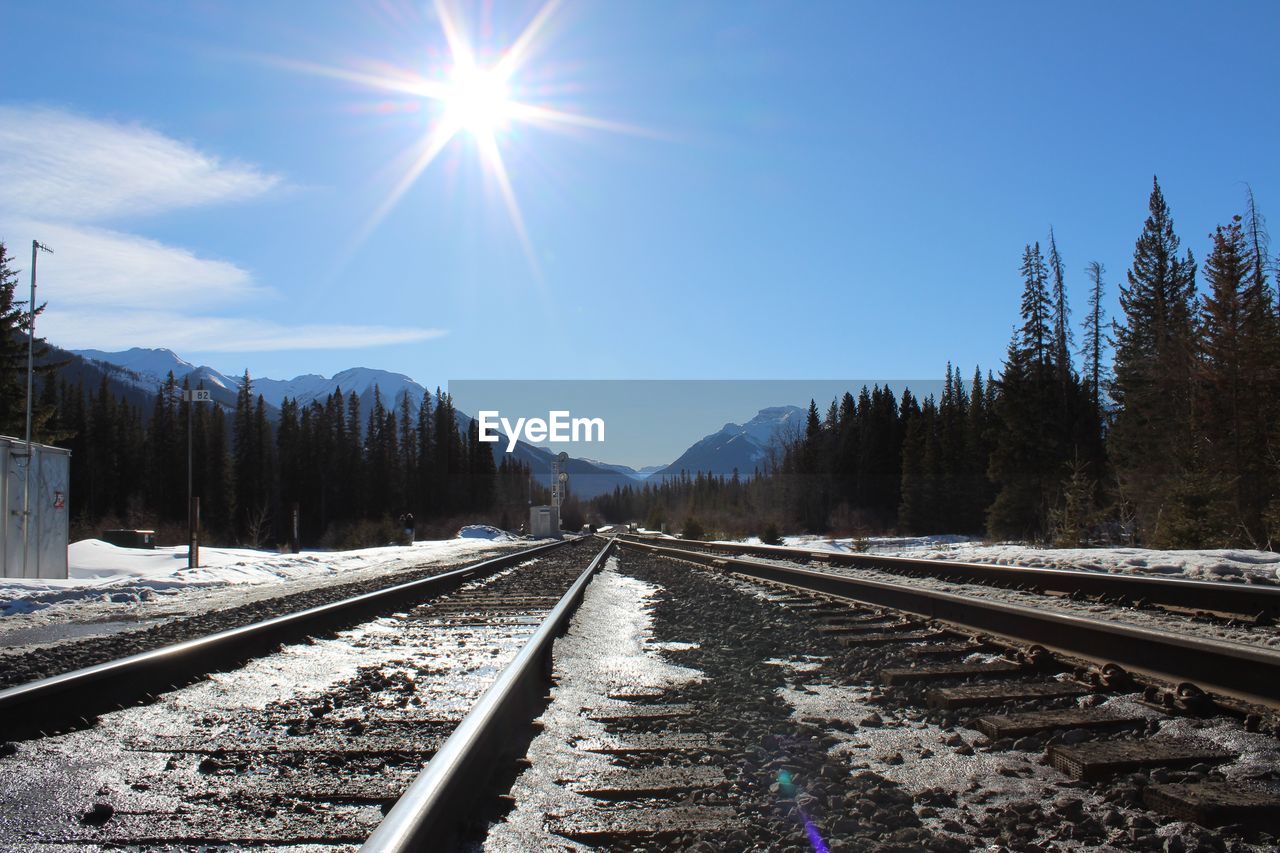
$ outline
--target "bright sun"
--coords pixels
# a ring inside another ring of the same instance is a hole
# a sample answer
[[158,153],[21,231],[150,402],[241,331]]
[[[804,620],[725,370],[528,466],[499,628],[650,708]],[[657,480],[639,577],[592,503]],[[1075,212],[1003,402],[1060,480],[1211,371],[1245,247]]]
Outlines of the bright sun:
[[435,0],[436,15],[448,45],[453,67],[442,75],[429,77],[395,70],[370,73],[303,63],[289,63],[300,70],[335,77],[389,91],[440,102],[443,108],[439,120],[428,127],[415,147],[406,153],[405,169],[361,231],[361,240],[369,234],[455,136],[465,131],[475,145],[487,174],[494,179],[533,271],[537,274],[535,256],[501,151],[502,132],[515,123],[549,127],[590,129],[629,133],[645,133],[632,127],[550,107],[515,100],[521,67],[529,57],[539,34],[562,0],[547,0],[526,27],[491,66],[481,66],[453,7],[454,0]]
[[472,67],[460,67],[455,69],[445,98],[446,121],[467,131],[477,137],[487,136],[504,127],[510,115],[509,91],[504,79],[495,70]]

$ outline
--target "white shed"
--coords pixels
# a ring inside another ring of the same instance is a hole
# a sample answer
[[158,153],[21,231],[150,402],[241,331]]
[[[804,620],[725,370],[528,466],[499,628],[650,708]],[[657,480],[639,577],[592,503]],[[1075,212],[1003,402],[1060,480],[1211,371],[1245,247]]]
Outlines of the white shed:
[[31,459],[27,460],[27,446],[23,440],[0,435],[0,505],[5,511],[4,524],[0,525],[0,554],[3,558],[3,578],[66,578],[68,570],[70,450],[35,443],[31,444]]
[[563,536],[560,529],[559,508],[554,506],[530,506],[530,534],[537,539],[559,539]]

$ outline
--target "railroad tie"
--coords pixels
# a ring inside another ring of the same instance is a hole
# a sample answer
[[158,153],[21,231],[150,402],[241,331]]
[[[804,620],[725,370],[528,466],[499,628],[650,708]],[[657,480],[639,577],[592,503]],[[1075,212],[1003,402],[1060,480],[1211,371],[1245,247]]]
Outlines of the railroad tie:
[[1208,782],[1161,784],[1146,786],[1143,796],[1146,804],[1156,810],[1178,819],[1213,827],[1229,824],[1242,824],[1256,828],[1273,828],[1280,824],[1280,787],[1275,784],[1210,781]]
[[1133,772],[1156,767],[1177,768],[1200,764],[1219,764],[1234,759],[1234,754],[1214,745],[1188,739],[1153,739],[1140,740],[1112,740],[1087,742],[1069,746],[1059,744],[1048,747],[1048,758],[1051,765],[1066,774],[1084,781],[1098,781],[1120,773]]
[[935,689],[928,693],[928,703],[931,708],[952,709],[983,704],[1001,704],[1007,701],[1021,701],[1080,696],[1092,692],[1082,686],[1071,682],[1052,681],[1048,682],[1021,682],[998,684],[977,684]]
[[1062,709],[982,716],[973,721],[971,726],[993,740],[1040,734],[1059,729],[1107,729],[1144,724],[1147,719],[1142,716],[1100,708],[1070,708]]
[[926,664],[915,667],[899,667],[882,669],[880,673],[880,682],[889,685],[896,685],[926,681],[972,678],[1008,678],[1023,674],[1026,668],[1021,664],[1009,661],[994,661],[968,664],[964,663],[948,663]]

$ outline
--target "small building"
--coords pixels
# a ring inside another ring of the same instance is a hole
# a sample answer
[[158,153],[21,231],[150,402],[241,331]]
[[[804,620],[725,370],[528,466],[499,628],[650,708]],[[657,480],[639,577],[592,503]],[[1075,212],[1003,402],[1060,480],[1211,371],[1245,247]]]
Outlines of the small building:
[[110,544],[124,548],[144,549],[155,550],[155,531],[148,529],[111,529],[103,531],[102,540]]
[[0,435],[0,505],[6,517],[0,527],[0,555],[3,559],[3,578],[66,578],[68,571],[70,450],[32,443],[30,457],[24,440]]
[[563,537],[560,528],[559,510],[557,506],[530,506],[530,534],[536,539],[559,539]]

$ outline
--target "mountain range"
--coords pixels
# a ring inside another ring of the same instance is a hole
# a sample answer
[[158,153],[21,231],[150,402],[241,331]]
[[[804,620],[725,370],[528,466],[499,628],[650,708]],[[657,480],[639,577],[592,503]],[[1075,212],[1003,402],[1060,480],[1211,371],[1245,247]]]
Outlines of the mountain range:
[[[405,375],[372,368],[351,368],[328,378],[315,374],[306,374],[287,380],[252,378],[252,387],[272,410],[277,410],[286,397],[304,405],[316,400],[323,400],[339,388],[345,395],[354,391],[360,399],[362,410],[371,406],[374,387],[378,388],[385,405],[394,405],[407,393],[415,414],[427,389]],[[134,348],[120,352],[105,352],[98,350],[78,350],[74,353],[113,373],[118,380],[153,393],[172,371],[179,385],[187,377],[192,387],[204,386],[218,403],[234,408],[241,377],[229,377],[212,367],[192,365],[169,349]]]
[[[731,476],[736,472],[745,479],[753,475],[779,437],[787,437],[803,428],[804,410],[791,405],[763,409],[742,425],[730,423],[693,444],[672,463],[639,468],[582,458],[570,458],[567,468],[573,493],[585,499],[611,492],[617,487],[678,477],[684,472]],[[78,357],[61,370],[78,369],[92,376],[106,375],[113,386],[132,395],[154,395],[171,371],[180,385],[185,377],[192,387],[205,387],[222,406],[233,410],[241,381],[210,367],[193,365],[168,349],[133,348],[119,353],[79,349],[68,354]],[[252,378],[253,391],[262,396],[273,419],[286,397],[305,405],[340,390],[345,394],[356,392],[363,412],[370,409],[376,387],[386,407],[397,406],[406,394],[415,415],[428,390],[406,375],[378,369],[354,367],[328,377],[310,373],[287,380]],[[527,465],[538,482],[549,486],[556,452],[519,441],[513,454]],[[459,412],[460,426],[469,427],[471,417]]]
[[658,481],[679,477],[683,471],[691,475],[701,472],[731,477],[736,473],[743,479],[750,478],[766,459],[778,440],[798,435],[804,424],[805,410],[794,405],[763,408],[751,419],[743,424],[727,423],[718,431],[706,436],[691,446],[673,462],[648,474],[649,480]]

